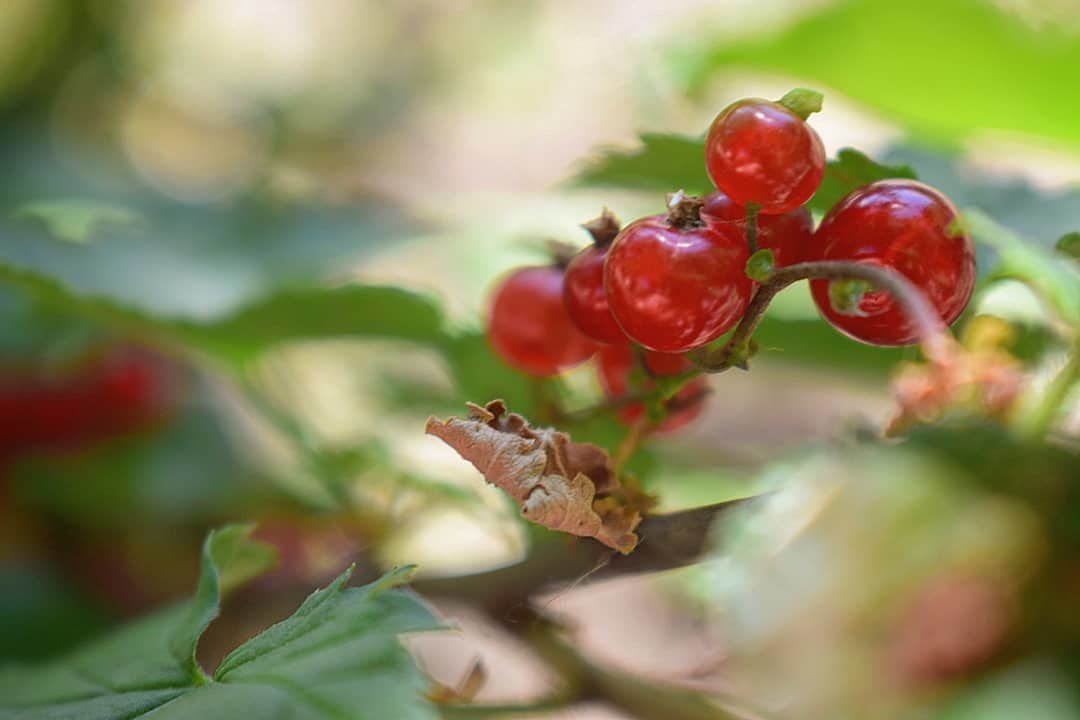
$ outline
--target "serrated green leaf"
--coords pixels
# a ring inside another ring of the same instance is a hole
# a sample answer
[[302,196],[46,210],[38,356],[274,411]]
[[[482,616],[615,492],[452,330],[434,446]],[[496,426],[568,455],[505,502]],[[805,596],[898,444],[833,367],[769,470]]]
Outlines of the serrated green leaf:
[[166,609],[118,630],[77,650],[60,660],[37,667],[13,667],[0,671],[0,712],[18,713],[19,718],[123,718],[170,700],[204,678],[194,662],[194,651],[199,635],[215,614],[220,600],[220,576],[235,573],[231,563],[236,560],[247,575],[266,558],[265,551],[241,550],[244,544],[256,544],[245,536],[250,527],[228,526],[208,536],[204,548],[203,576],[194,600]]
[[276,561],[276,553],[272,547],[250,538],[254,525],[230,525],[210,533],[205,540],[202,552],[201,574],[195,597],[191,603],[187,617],[176,627],[171,640],[171,652],[194,681],[200,684],[207,679],[195,657],[199,639],[220,611],[220,602],[223,594],[269,569]]
[[196,640],[216,614],[220,596],[215,591],[244,579],[264,563],[266,555],[247,539],[248,528],[235,526],[213,533],[205,544],[203,576],[195,599],[130,625],[58,661],[39,667],[10,667],[0,671],[0,718],[27,720],[125,720],[144,715],[159,720],[223,720],[239,717],[281,717],[317,720],[429,720],[438,716],[423,695],[427,682],[398,639],[401,634],[442,628],[430,610],[411,593],[393,589],[409,577],[411,568],[399,569],[364,587],[346,588],[352,570],[348,569],[329,586],[312,594],[293,615],[233,650],[212,678],[190,674]]
[[906,2],[883,2],[879,0],[846,0],[832,3],[771,34],[730,42],[708,40],[708,48],[682,41],[676,51],[673,65],[690,91],[702,90],[714,72],[739,67],[773,71],[831,88],[866,105],[909,128],[918,137],[939,141],[956,141],[982,129],[1042,136],[1080,149],[1080,94],[1070,91],[1076,87],[1076,68],[1080,66],[1080,35],[1049,22],[1037,28],[991,3],[968,0],[910,0]]
[[244,359],[282,342],[343,337],[384,338],[437,343],[445,338],[440,308],[431,297],[393,286],[349,285],[336,288],[307,287],[283,290],[216,319],[200,321],[170,316],[155,316],[117,301],[97,296],[79,295],[57,280],[35,272],[0,263],[0,279],[32,297],[44,306],[85,318],[118,330],[175,341],[231,359]]
[[633,150],[609,149],[603,151],[581,171],[574,181],[577,185],[608,187],[617,187],[666,193],[683,189],[692,194],[705,194],[713,189],[705,168],[703,139],[676,135],[647,133],[641,135],[641,146]]
[[852,148],[840,148],[834,160],[829,161],[822,183],[818,190],[807,204],[812,210],[825,213],[850,192],[864,185],[880,180],[892,178],[903,178],[916,179],[916,172],[908,165],[887,166],[876,162],[863,153]]

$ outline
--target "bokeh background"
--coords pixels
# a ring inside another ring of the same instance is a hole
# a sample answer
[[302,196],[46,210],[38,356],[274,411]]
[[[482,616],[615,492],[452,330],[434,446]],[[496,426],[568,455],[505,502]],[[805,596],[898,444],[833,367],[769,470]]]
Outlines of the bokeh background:
[[[487,390],[523,399],[538,391],[492,358],[481,335],[485,298],[500,272],[542,258],[548,237],[584,246],[580,224],[608,206],[625,220],[662,210],[665,168],[651,169],[640,184],[580,180],[606,150],[635,151],[644,132],[698,137],[726,102],[746,95],[774,97],[799,84],[825,92],[825,110],[811,119],[831,154],[849,145],[890,163],[912,164],[922,178],[1046,247],[1080,222],[1080,10],[1072,0],[745,1],[227,0],[97,2],[10,0],[0,5],[0,266],[0,660],[43,659],[191,590],[205,529],[233,520],[254,520],[283,553],[281,567],[246,593],[207,656],[255,630],[351,561],[372,569],[417,562],[422,577],[472,572],[516,561],[545,536],[523,525],[506,499],[422,428],[428,414],[447,415]],[[707,413],[689,430],[654,442],[635,462],[665,511],[741,496],[799,473],[859,474],[799,461],[825,446],[848,458],[846,442],[890,415],[890,371],[915,353],[858,347],[819,322],[805,292],[798,288],[783,294],[771,312],[753,371],[715,376]],[[749,693],[727,670],[729,635],[715,624],[716,607],[752,610],[726,598],[743,569],[698,568],[558,592],[543,602],[577,624],[582,651],[616,667],[714,691]],[[509,702],[541,694],[553,681],[518,642],[460,604],[446,604],[467,631],[414,643],[432,676],[454,685],[478,656],[490,670],[479,700]],[[1008,320],[1016,353],[1038,384],[1064,364],[1051,314],[1019,283],[1000,282],[980,293],[977,309]],[[568,373],[557,390],[570,405],[585,406],[600,397],[591,366]],[[1029,546],[1023,513],[997,512],[1008,548]],[[598,704],[564,709],[559,718],[618,718],[626,715]],[[837,523],[822,543],[842,547],[860,532]],[[406,288],[404,296],[349,292],[354,285]],[[835,708],[830,699],[793,690],[788,700]],[[616,429],[590,428],[593,439],[612,442]],[[1078,432],[1075,418],[1060,425],[1063,437]],[[749,646],[761,640],[744,617]]]

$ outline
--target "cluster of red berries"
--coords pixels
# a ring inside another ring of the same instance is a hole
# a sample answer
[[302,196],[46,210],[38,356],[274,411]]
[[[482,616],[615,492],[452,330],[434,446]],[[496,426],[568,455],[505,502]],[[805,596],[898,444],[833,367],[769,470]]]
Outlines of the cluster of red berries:
[[[821,184],[827,166],[822,142],[804,119],[815,109],[813,93],[794,91],[779,102],[756,99],[739,100],[720,112],[710,128],[705,147],[705,165],[717,191],[703,198],[675,198],[669,213],[642,218],[622,228],[608,212],[586,226],[595,242],[567,263],[518,269],[505,278],[495,292],[489,320],[489,338],[497,353],[513,367],[535,376],[549,376],[599,353],[601,384],[610,396],[625,394],[635,365],[633,344],[640,347],[638,367],[647,378],[684,373],[692,364],[682,354],[710,343],[733,328],[744,315],[757,286],[745,270],[752,250],[748,232],[752,226],[757,248],[771,250],[775,268],[815,260],[843,260],[877,264],[897,271],[923,292],[947,324],[956,320],[970,299],[976,277],[972,239],[956,230],[957,210],[939,191],[912,180],[884,180],[856,189],[831,209],[815,231],[810,211],[804,206]],[[875,345],[907,345],[918,341],[916,330],[894,299],[882,290],[865,291],[855,308],[834,309],[827,280],[812,280],[813,299],[827,321],[852,338]],[[701,392],[690,383],[672,402]],[[630,420],[643,409],[631,407],[623,416]]]

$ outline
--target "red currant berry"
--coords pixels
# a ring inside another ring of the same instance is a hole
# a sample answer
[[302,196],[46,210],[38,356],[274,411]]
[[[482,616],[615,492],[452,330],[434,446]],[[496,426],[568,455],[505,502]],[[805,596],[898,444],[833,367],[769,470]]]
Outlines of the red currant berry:
[[[629,344],[605,346],[598,351],[600,385],[609,398],[623,397],[631,392],[631,378],[635,365],[634,350]],[[656,429],[661,432],[670,432],[683,427],[698,417],[702,410],[702,400],[708,386],[704,378],[696,378],[685,385],[668,403],[671,411]],[[692,368],[692,363],[682,355],[644,351],[645,363],[649,372],[658,377],[676,375]],[[647,410],[642,402],[621,408],[618,416],[627,424],[634,424]],[[635,390],[647,392],[655,388],[655,382],[647,381]]]
[[715,118],[706,140],[705,157],[707,170],[715,185],[740,206],[757,205],[761,214],[784,214],[802,205],[816,192],[823,178],[826,160],[823,145],[817,134],[803,119],[781,104],[761,99],[744,99],[731,104]]
[[564,300],[571,318],[584,333],[593,339],[602,343],[625,343],[627,339],[610,311],[604,286],[604,267],[608,249],[593,246],[585,249],[574,258],[567,267],[564,289]]
[[734,326],[746,310],[754,283],[745,275],[745,265],[749,255],[745,239],[736,225],[706,224],[697,213],[701,201],[685,199],[680,205],[696,203],[688,216],[681,216],[682,210],[674,209],[671,214],[646,217],[632,223],[622,230],[609,251],[605,267],[605,286],[611,310],[621,328],[632,340],[649,349],[669,353],[684,352],[712,341]]
[[594,244],[583,250],[571,260],[566,269],[564,289],[564,301],[571,318],[586,335],[601,343],[626,343],[627,339],[611,314],[603,282],[604,268],[607,252],[620,227],[619,222],[611,213],[605,210],[601,216],[583,226],[593,236]]
[[540,377],[556,374],[563,368],[577,364],[589,358],[595,351],[595,344],[578,330],[568,315],[563,299],[564,272],[561,268],[554,266],[538,266],[516,269],[500,283],[494,292],[488,326],[489,339],[496,353],[506,362],[517,370]]
[[[805,261],[810,255],[813,242],[813,220],[809,211],[803,206],[789,212],[778,215],[759,215],[757,219],[757,244],[760,249],[772,249],[776,267],[781,267]],[[701,211],[702,215],[723,222],[734,223],[745,236],[746,229],[746,209],[735,203],[721,191],[717,191],[703,198],[705,203]]]
[[[974,247],[970,236],[952,230],[958,212],[948,199],[937,190],[916,181],[897,179],[876,182],[855,190],[843,199],[827,214],[815,235],[815,247],[819,248],[822,260],[852,260],[877,264],[897,270],[923,292],[947,324],[954,322],[965,308],[973,290],[976,272]],[[862,298],[856,314],[841,314],[831,305],[828,280],[813,280],[811,286],[815,302],[827,321],[848,336],[869,344],[892,346],[910,345],[918,341],[918,334],[902,308],[885,291],[869,291]]]

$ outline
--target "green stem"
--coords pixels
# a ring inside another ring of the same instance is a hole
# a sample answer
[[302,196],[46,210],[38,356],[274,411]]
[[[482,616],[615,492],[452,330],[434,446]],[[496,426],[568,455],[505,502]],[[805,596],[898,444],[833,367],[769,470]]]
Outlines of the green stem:
[[749,252],[751,256],[758,252],[758,224],[759,206],[755,204],[749,204],[746,208],[746,236]]
[[733,367],[743,367],[752,353],[752,337],[772,299],[781,291],[795,282],[810,279],[843,280],[863,280],[893,296],[915,326],[926,356],[935,361],[943,358],[952,344],[942,320],[924,294],[902,275],[892,269],[876,265],[851,261],[814,261],[791,265],[776,270],[767,282],[760,285],[731,337],[721,348],[711,351],[705,348],[692,352],[690,358],[706,372],[722,372]]
[[1043,438],[1050,432],[1060,416],[1065,403],[1080,380],[1080,341],[1072,349],[1067,363],[1048,385],[1031,414],[1023,423],[1022,432],[1030,438]]

